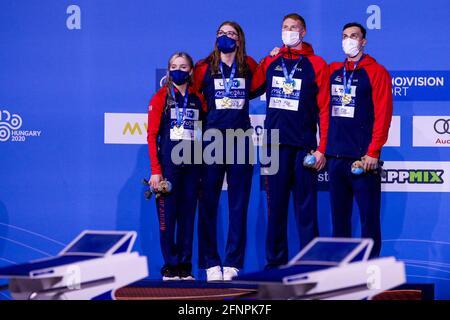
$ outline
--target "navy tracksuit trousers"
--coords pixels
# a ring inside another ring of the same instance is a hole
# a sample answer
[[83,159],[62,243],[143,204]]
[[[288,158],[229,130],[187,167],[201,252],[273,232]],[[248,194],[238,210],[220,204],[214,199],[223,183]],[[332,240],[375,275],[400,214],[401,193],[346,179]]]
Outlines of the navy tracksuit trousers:
[[354,197],[360,212],[361,230],[361,236],[364,238],[373,238],[374,244],[370,257],[379,257],[381,246],[380,208],[381,198],[381,177],[379,173],[368,172],[361,175],[355,175],[351,173],[351,165],[356,160],[330,157],[327,162],[328,164],[333,231],[333,237],[352,237],[352,227],[351,222],[353,202]]
[[318,236],[317,209],[317,170],[303,167],[303,159],[308,152],[302,148],[285,145],[279,145],[279,171],[274,175],[268,175],[264,177],[266,186],[268,205],[268,219],[266,245],[267,269],[288,263],[288,242],[287,234],[288,210],[290,195],[292,192],[294,204],[294,211],[301,248],[305,246],[313,239]]
[[156,202],[160,228],[160,241],[161,249],[165,264],[165,267],[179,267],[187,271],[191,271],[192,265],[192,249],[195,215],[197,204],[201,165],[175,165],[171,163],[163,163],[162,167],[163,177],[172,183],[172,190],[170,194],[160,197]]
[[[246,160],[245,164],[237,164],[236,161],[232,164],[218,164],[204,165],[202,169],[201,188],[199,203],[198,233],[199,253],[199,268],[206,269],[217,265],[241,269],[244,263],[246,244],[247,222],[247,213],[251,189],[253,172],[253,165],[249,163],[248,148],[248,140],[245,147],[246,152],[245,154]],[[223,264],[218,252],[217,235],[217,225],[218,207],[224,178],[226,172],[229,214],[228,233]],[[237,147],[235,144],[234,149],[234,155],[237,155]],[[226,159],[226,149],[223,150],[224,159]]]

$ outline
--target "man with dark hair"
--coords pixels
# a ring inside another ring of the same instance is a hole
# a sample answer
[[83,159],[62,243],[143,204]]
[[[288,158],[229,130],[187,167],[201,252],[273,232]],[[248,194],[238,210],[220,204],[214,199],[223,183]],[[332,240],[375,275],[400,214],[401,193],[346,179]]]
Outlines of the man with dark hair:
[[[277,54],[264,58],[259,65],[252,81],[252,90],[260,94],[265,92],[267,104],[265,125],[267,141],[271,141],[271,130],[279,130],[279,146],[268,146],[269,150],[277,148],[279,152],[279,170],[275,175],[265,175],[265,181],[268,205],[268,219],[266,243],[267,269],[288,263],[287,227],[289,199],[292,191],[296,222],[301,249],[318,235],[317,214],[317,171],[323,168],[326,161],[324,157],[329,117],[329,73],[327,63],[320,57],[315,55],[311,45],[303,41],[306,34],[306,25],[304,20],[299,14],[290,14],[284,17],[282,25],[282,38],[284,45]],[[304,167],[303,160],[311,151],[315,159],[314,167]],[[320,142],[317,146],[316,131],[320,122]]]
[[362,35],[362,38],[365,39],[366,37],[366,29],[360,24],[356,22],[350,22],[352,23],[348,23],[343,27],[343,31],[347,29],[352,27],[356,27],[359,28]]
[[381,172],[379,168],[379,160],[382,146],[387,142],[389,128],[392,116],[392,102],[391,79],[388,71],[373,58],[363,52],[367,43],[365,27],[358,23],[349,23],[344,26],[342,34],[342,47],[346,57],[344,62],[335,62],[330,65],[330,82],[331,86],[330,119],[326,152],[328,164],[330,187],[330,196],[334,237],[352,237],[351,217],[354,197],[359,208],[360,214],[362,237],[372,238],[375,244],[370,257],[380,256],[381,244],[380,209],[381,204]]

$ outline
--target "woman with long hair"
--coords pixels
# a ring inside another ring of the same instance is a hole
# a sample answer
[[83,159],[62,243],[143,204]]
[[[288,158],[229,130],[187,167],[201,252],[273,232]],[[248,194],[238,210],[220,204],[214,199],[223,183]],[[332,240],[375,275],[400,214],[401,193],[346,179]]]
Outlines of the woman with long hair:
[[[237,275],[244,263],[246,240],[247,215],[253,172],[249,151],[253,148],[252,140],[245,138],[245,148],[237,148],[234,141],[227,141],[233,143],[233,154],[229,162],[229,152],[224,143],[222,152],[223,158],[215,163],[203,166],[201,178],[201,189],[199,203],[198,239],[199,245],[199,268],[206,269],[207,281],[230,280]],[[228,138],[226,134],[227,129],[241,130],[245,131],[251,128],[249,114],[250,87],[252,75],[257,65],[255,61],[246,54],[244,30],[236,22],[226,21],[221,24],[217,31],[214,49],[207,58],[197,63],[194,73],[196,90],[203,94],[207,102],[207,113],[205,130],[214,129],[221,132],[222,137]],[[222,264],[217,247],[217,224],[218,206],[225,174],[228,186],[229,224],[225,258]],[[237,154],[244,152],[245,159],[244,163],[237,163]],[[205,152],[207,147],[212,141],[204,143]]]

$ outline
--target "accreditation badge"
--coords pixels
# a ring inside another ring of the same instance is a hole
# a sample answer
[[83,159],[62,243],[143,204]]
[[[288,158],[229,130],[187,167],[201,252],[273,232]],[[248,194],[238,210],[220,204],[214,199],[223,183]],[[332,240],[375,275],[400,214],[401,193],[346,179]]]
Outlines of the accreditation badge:
[[340,106],[334,105],[332,108],[332,116],[335,117],[339,117],[354,118],[355,111],[355,107]]

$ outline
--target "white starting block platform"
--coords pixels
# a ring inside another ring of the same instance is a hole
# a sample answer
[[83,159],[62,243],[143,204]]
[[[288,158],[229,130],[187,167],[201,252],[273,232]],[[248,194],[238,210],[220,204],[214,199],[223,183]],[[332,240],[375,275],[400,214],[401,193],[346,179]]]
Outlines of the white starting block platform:
[[131,251],[136,238],[136,233],[127,231],[84,231],[78,236],[55,257],[33,261],[29,263],[0,268],[0,278],[9,278],[9,291],[14,299],[26,300],[30,299],[47,300],[72,299],[77,300],[106,299],[114,299],[115,290],[142,279],[148,276],[147,258]]
[[233,282],[258,285],[258,299],[284,299],[297,300],[326,299],[349,300],[369,299],[382,292],[405,283],[405,270],[404,263],[396,260],[393,256],[368,260],[373,244],[373,239],[335,238],[317,238],[312,241],[302,250],[285,266],[260,272],[244,274],[233,279]]

